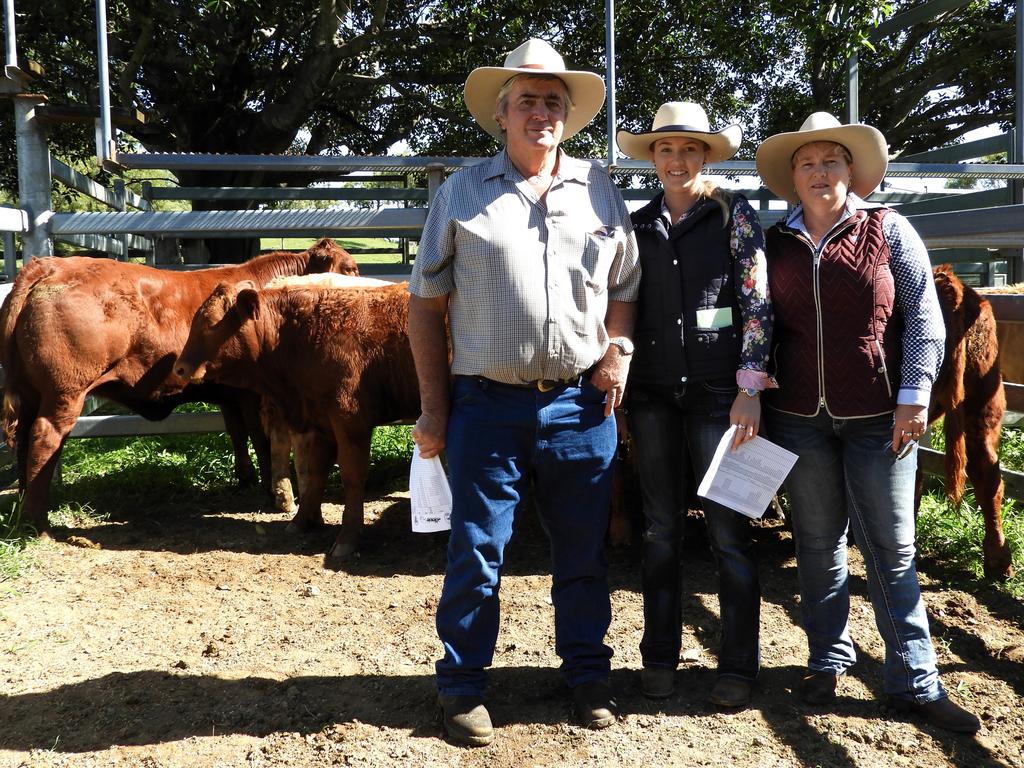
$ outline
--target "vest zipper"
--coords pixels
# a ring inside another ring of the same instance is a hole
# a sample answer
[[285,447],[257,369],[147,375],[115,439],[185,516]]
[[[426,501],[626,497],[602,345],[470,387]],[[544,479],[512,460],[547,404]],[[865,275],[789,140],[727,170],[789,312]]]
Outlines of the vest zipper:
[[823,336],[820,288],[820,281],[819,268],[822,253],[829,242],[855,223],[856,213],[847,219],[843,224],[826,235],[816,249],[808,238],[799,232],[793,232],[794,236],[811,250],[813,267],[812,271],[817,331],[817,350],[819,395],[818,410],[815,415],[823,408],[828,412],[827,402],[825,396]]
[[875,339],[874,341],[879,358],[881,362],[881,366],[879,370],[883,377],[889,397],[892,397],[893,393],[887,370],[887,364],[884,351],[879,340]]

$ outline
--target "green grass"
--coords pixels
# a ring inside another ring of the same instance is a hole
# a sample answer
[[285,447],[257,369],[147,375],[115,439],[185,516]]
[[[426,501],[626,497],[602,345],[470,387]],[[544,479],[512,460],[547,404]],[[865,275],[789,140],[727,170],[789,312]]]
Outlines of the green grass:
[[[917,543],[921,555],[953,570],[965,573],[980,583],[984,578],[982,563],[982,544],[984,536],[984,521],[972,491],[968,489],[958,510],[951,505],[942,492],[927,493],[922,498],[917,524]],[[1007,501],[1002,506],[1004,534],[1011,549],[1016,575],[1003,586],[1008,592],[1018,598],[1024,598],[1024,511],[1019,502]]]
[[[950,503],[941,489],[926,493],[922,498],[917,525],[918,547],[923,556],[969,574],[976,579],[983,580],[982,557],[982,544],[984,536],[984,521],[969,484],[959,509]],[[1005,586],[1008,592],[1019,598],[1024,597],[1024,501],[1005,500],[1002,506],[1003,526],[1004,534],[1013,554],[1013,561],[1016,574]],[[1001,468],[1024,472],[1024,432],[1015,428],[1004,428],[1001,435],[999,452]],[[932,448],[943,451],[945,444],[941,420],[930,428]]]
[[[393,249],[397,250],[400,246],[398,240],[392,240],[385,238],[334,238],[336,243],[347,250],[372,249]],[[317,238],[261,238],[261,250],[303,250],[308,248],[316,242]],[[401,263],[401,255],[397,253],[387,254],[377,254],[355,253],[357,263]],[[416,242],[412,249],[414,254],[416,249]]]
[[12,591],[14,582],[19,574],[31,563],[31,548],[33,540],[25,536],[21,525],[20,502],[15,496],[0,503],[0,597]]
[[[142,517],[172,514],[183,507],[193,510],[214,510],[238,501],[231,447],[227,435],[215,433],[131,438],[100,438],[68,441],[62,455],[62,482],[54,486],[51,498],[50,520],[53,525],[75,527],[103,522],[113,513]],[[411,426],[389,426],[376,428],[371,448],[371,463],[366,485],[372,492],[404,486],[412,453]],[[31,564],[32,551],[38,540],[22,527],[18,499],[12,495],[0,502],[0,596],[11,589],[18,575]],[[339,479],[336,469],[328,482],[328,499],[338,501]],[[193,404],[182,409],[203,410],[202,404]],[[12,472],[3,481],[14,484]]]

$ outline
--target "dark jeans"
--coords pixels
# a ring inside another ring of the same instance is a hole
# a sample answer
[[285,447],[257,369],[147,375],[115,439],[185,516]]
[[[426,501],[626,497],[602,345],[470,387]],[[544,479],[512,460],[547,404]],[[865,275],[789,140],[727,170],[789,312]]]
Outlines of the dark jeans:
[[[640,648],[645,667],[675,668],[679,661],[682,628],[680,566],[684,518],[692,494],[691,473],[700,482],[729,423],[729,412],[737,391],[735,384],[725,380],[717,386],[713,383],[693,383],[684,392],[660,393],[633,390],[630,395],[629,418],[643,498],[646,523],[642,543],[642,580],[645,626]],[[759,578],[748,518],[715,502],[702,499],[710,543],[718,569],[721,628],[718,673],[754,680],[759,672],[759,619],[760,597]]]
[[609,517],[612,462],[616,446],[615,418],[604,416],[605,394],[586,381],[580,386],[560,386],[548,392],[516,388],[471,377],[456,377],[446,445],[453,504],[447,566],[435,623],[446,655],[436,663],[438,689],[444,695],[482,695],[486,687],[486,667],[491,665],[499,627],[499,592],[505,547],[511,537],[517,510],[524,504],[532,482],[540,518],[551,545],[555,648],[562,661],[562,671],[570,687],[609,677],[611,650],[604,642],[611,616],[604,543]]

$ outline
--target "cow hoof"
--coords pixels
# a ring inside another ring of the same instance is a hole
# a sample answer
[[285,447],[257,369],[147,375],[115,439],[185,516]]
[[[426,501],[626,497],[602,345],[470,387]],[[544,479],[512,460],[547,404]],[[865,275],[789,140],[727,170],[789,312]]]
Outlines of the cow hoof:
[[346,561],[352,557],[357,551],[357,541],[354,539],[339,539],[335,543],[330,552],[329,557],[334,560],[341,561]]
[[1008,552],[1006,554],[993,558],[986,558],[983,564],[983,568],[986,579],[992,581],[1005,582],[1011,579],[1014,574],[1014,569],[1012,565],[1012,560]]
[[296,517],[291,520],[286,528],[287,532],[293,534],[302,534],[323,528],[325,524],[323,520],[311,520],[301,519]]

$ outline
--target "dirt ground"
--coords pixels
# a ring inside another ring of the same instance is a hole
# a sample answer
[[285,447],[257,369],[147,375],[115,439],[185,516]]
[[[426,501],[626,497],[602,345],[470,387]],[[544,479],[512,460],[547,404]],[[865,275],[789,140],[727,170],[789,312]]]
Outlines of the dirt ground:
[[763,587],[762,631],[763,673],[753,703],[741,711],[724,713],[704,703],[713,680],[718,627],[714,569],[698,526],[687,549],[684,651],[675,696],[659,704],[643,699],[638,690],[641,607],[636,549],[610,552],[614,616],[609,638],[621,713],[618,724],[598,733],[570,724],[567,692],[556,669],[545,539],[533,517],[524,518],[511,548],[503,589],[502,625],[491,680],[490,705],[498,736],[490,747],[468,751],[445,742],[436,715],[432,665],[439,651],[432,621],[442,578],[446,535],[410,533],[407,495],[395,491],[371,503],[363,550],[351,564],[327,569],[322,555],[333,536],[328,532],[301,539],[286,535],[284,516],[259,510],[260,498],[240,493],[232,509],[131,516],[56,531],[56,541],[41,547],[34,566],[0,602],[0,766],[260,767],[269,766],[700,766],[1024,766],[1024,605],[993,590],[959,591],[950,576],[925,563],[922,577],[944,680],[953,697],[981,715],[985,727],[976,739],[955,736],[888,713],[880,702],[880,643],[866,599],[862,565],[855,551],[852,622],[861,660],[841,686],[839,702],[831,709],[803,706],[793,692],[806,660],[806,641],[797,624],[796,580],[791,538],[780,521],[758,527]]

